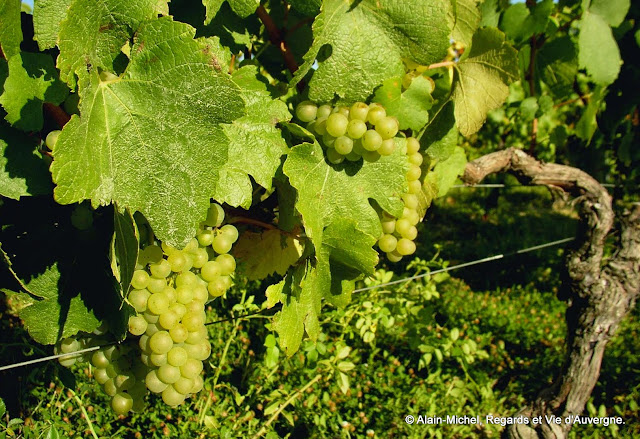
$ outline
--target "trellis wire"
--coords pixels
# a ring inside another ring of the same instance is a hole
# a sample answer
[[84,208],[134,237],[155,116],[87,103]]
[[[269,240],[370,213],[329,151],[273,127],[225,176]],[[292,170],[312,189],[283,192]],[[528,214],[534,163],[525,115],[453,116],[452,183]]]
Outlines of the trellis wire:
[[[353,293],[361,292],[419,279],[436,274],[451,271],[457,269],[471,266],[502,259],[508,257],[562,244],[575,240],[575,237],[570,237],[530,247],[507,253],[487,257],[480,259],[443,268],[418,275],[354,290]],[[0,366],[0,371],[2,371],[53,360],[83,355],[90,352],[96,351],[104,347],[117,344],[119,342],[112,342],[101,346],[96,346],[68,353],[54,355],[3,366]],[[267,309],[262,309],[255,312],[207,323],[206,325],[216,324],[239,319],[263,313]]]

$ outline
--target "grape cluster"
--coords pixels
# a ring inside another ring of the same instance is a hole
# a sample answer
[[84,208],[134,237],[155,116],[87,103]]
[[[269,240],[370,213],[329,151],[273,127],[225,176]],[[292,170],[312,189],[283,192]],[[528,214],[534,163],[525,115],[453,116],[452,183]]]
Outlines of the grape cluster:
[[387,258],[392,262],[398,262],[405,256],[413,254],[416,249],[415,240],[417,236],[417,230],[416,226],[420,220],[420,216],[418,212],[419,204],[418,194],[422,192],[421,181],[420,183],[421,170],[420,166],[423,161],[423,156],[419,151],[420,143],[413,137],[408,137],[406,145],[406,152],[410,166],[406,175],[408,182],[408,192],[401,197],[404,203],[403,213],[400,218],[396,218],[383,211],[380,216],[383,233],[378,242],[378,247],[387,254]]
[[[236,265],[234,257],[228,253],[238,237],[238,231],[232,224],[223,225],[224,211],[220,205],[212,203],[205,220],[201,225],[196,236],[181,250],[165,244],[148,246],[140,252],[137,266],[131,281],[132,289],[126,298],[136,312],[128,320],[128,330],[131,335],[124,344],[97,351],[91,358],[97,380],[111,397],[113,410],[120,415],[143,407],[147,390],[161,395],[164,402],[170,406],[176,406],[182,403],[188,395],[198,393],[203,387],[203,362],[212,354],[205,322],[205,304],[209,299],[221,296],[231,287]],[[63,341],[59,350],[71,352],[66,345],[72,342]]]
[[324,148],[328,161],[333,164],[338,164],[346,160],[354,162],[363,159],[372,162],[377,161],[380,157],[392,154],[395,148],[394,138],[398,132],[399,126],[396,118],[387,116],[385,109],[379,104],[375,103],[368,105],[361,102],[354,103],[351,107],[324,105],[318,107],[314,102],[305,101],[296,106],[296,115],[299,120],[307,124],[307,128],[318,136],[321,144]]

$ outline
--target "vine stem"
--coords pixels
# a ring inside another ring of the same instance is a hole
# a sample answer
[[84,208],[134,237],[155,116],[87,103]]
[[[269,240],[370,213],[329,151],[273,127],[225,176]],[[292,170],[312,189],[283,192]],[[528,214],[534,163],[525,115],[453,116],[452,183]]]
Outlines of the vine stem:
[[428,66],[427,69],[433,69],[443,67],[451,67],[455,65],[457,63],[454,61],[445,61],[443,62],[435,63]]
[[257,439],[261,437],[266,431],[270,424],[275,421],[282,411],[289,405],[301,394],[322,378],[323,374],[318,374],[310,381],[304,386],[296,391],[282,404],[280,406],[257,433],[253,437],[253,439]]
[[228,222],[232,224],[237,223],[241,223],[254,225],[270,230],[279,230],[275,225],[271,224],[258,220],[250,218],[237,216],[229,219]]
[[274,46],[278,47],[284,60],[287,69],[293,74],[298,70],[298,66],[292,53],[289,48],[280,31],[271,17],[262,4],[257,8],[256,12],[259,18],[265,26],[271,42]]
[[89,429],[94,439],[99,439],[93,427],[93,425],[85,408],[83,403],[78,396],[73,390],[70,390],[71,394],[72,392],[73,397],[78,404],[87,422],[88,426]]

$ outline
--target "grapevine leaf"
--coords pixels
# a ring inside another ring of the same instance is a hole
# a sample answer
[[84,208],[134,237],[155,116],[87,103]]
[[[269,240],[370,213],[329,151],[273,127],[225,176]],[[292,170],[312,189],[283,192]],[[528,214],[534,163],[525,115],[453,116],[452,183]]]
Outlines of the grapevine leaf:
[[429,158],[440,161],[445,160],[452,155],[458,142],[458,133],[455,122],[453,103],[449,102],[443,108],[437,116],[427,128],[420,140],[422,150],[423,148]]
[[598,126],[596,116],[602,104],[602,102],[605,96],[606,87],[602,85],[594,87],[593,92],[588,104],[578,122],[577,122],[575,131],[577,136],[589,143]]
[[0,98],[0,102],[8,114],[4,118],[15,127],[25,131],[36,131],[42,129],[43,125],[42,103],[47,102],[58,105],[66,98],[68,91],[64,83],[58,79],[53,61],[49,55],[22,52],[12,57],[8,61],[9,75],[5,82],[5,88]]
[[468,136],[478,131],[484,122],[489,111],[499,107],[509,95],[509,84],[518,79],[518,67],[517,52],[504,41],[504,34],[497,29],[485,28],[479,30],[474,36],[472,46],[467,58],[456,64],[454,68],[456,72],[452,94],[455,105],[455,116],[458,127],[463,135]]
[[288,2],[294,9],[304,15],[311,16],[315,16],[320,12],[320,8],[322,4],[322,0],[292,0]]
[[517,42],[521,42],[528,39],[535,34],[544,33],[551,12],[553,8],[553,0],[542,0],[530,9],[525,3],[521,3],[513,4],[507,8],[502,17],[501,26],[507,37]]
[[422,65],[426,65],[443,60],[449,45],[449,28],[447,16],[451,8],[450,3],[437,0],[421,0],[409,2],[397,0],[363,0],[356,2],[341,0],[328,0],[323,3],[322,10],[313,23],[314,42],[304,58],[304,62],[294,76],[293,85],[301,80],[317,60],[318,66],[309,83],[309,98],[314,101],[323,102],[332,100],[335,94],[345,101],[366,100],[376,86],[388,78],[405,74],[401,58],[408,58]]
[[[261,2],[258,0],[228,0],[228,2],[234,12],[240,17],[245,18],[253,14]],[[225,0],[204,0],[202,1],[206,9],[206,15],[205,24],[208,24],[215,17]]]
[[[227,162],[221,170],[214,198],[220,202],[224,202],[235,207],[240,206],[247,209],[251,206],[253,190],[249,175],[260,185],[269,191],[272,186],[272,179],[281,163],[281,157],[287,152],[287,146],[279,131],[275,126],[278,122],[290,120],[291,116],[284,102],[271,99],[265,85],[257,79],[257,69],[253,66],[248,66],[234,72],[233,81],[240,87],[247,112],[246,116],[236,120],[232,124],[224,126],[224,131],[230,142]],[[251,149],[251,153],[247,155],[247,149]]]
[[116,323],[121,299],[115,290],[115,283],[109,269],[108,255],[110,236],[113,229],[112,215],[97,215],[91,230],[78,231],[70,225],[70,218],[73,208],[59,205],[50,197],[29,197],[19,202],[8,200],[0,207],[0,214],[3,219],[3,227],[0,233],[0,241],[12,272],[23,287],[31,303],[19,313],[27,329],[35,340],[44,344],[52,344],[61,338],[71,336],[80,331],[92,332],[98,325],[100,320],[109,320],[114,331],[121,328]]
[[402,93],[402,77],[391,78],[383,82],[382,87],[378,88],[375,94],[374,101],[383,105],[388,115],[396,117],[398,121],[401,130],[411,129],[418,132],[427,122],[429,117],[428,110],[433,106],[433,99],[431,95],[433,88],[432,82],[422,76],[418,76],[412,80],[409,87]]
[[5,121],[0,121],[0,195],[17,200],[21,197],[51,193],[52,185],[47,165],[36,151],[37,145],[34,138],[28,136],[8,126]]
[[592,13],[597,14],[608,24],[612,27],[618,27],[623,21],[630,7],[630,0],[591,0],[588,10]]
[[610,27],[600,15],[586,11],[583,15],[580,21],[580,32],[578,40],[579,52],[579,63],[581,68],[585,68],[587,72],[592,78],[597,83],[605,85],[612,83],[618,76],[622,62],[619,49]]
[[81,87],[80,116],[73,116],[60,135],[54,153],[55,159],[51,168],[56,188],[54,193],[58,202],[65,204],[91,199],[93,206],[106,205],[114,201],[121,207],[143,213],[159,239],[175,246],[183,246],[193,237],[200,219],[204,217],[217,183],[218,170],[226,163],[228,142],[220,125],[243,115],[244,106],[237,87],[227,76],[216,72],[217,59],[211,57],[210,40],[192,40],[195,30],[186,24],[174,22],[168,17],[147,23],[138,33],[127,70],[118,79],[101,82],[95,71]]
[[10,58],[20,52],[20,44],[23,38],[21,27],[21,0],[0,0],[0,46],[5,57]]
[[499,8],[499,0],[486,0],[480,3],[481,16],[482,18],[480,24],[479,22],[480,27],[498,27],[500,16],[501,16]]
[[71,0],[38,0],[34,3],[33,20],[35,37],[34,38],[38,43],[39,49],[44,50],[56,46],[61,22],[66,16]]
[[57,63],[60,73],[60,77],[71,86],[75,86],[74,73],[81,77],[86,76],[88,65],[91,69],[100,68],[109,71],[114,71],[114,61],[121,52],[121,48],[145,20],[153,19],[159,14],[168,14],[168,8],[166,0],[142,0],[134,2],[119,0],[106,0],[98,2],[90,0],[72,0],[67,11],[67,15],[61,23],[58,36],[58,44],[60,51]]
[[454,153],[450,157],[443,161],[438,162],[435,166],[433,170],[428,173],[425,178],[425,185],[427,182],[434,184],[438,191],[437,196],[440,197],[446,194],[456,181],[457,177],[463,173],[467,162],[463,147],[456,146]]
[[481,19],[481,14],[476,0],[454,0],[453,4],[455,11],[453,18],[454,24],[452,32],[452,39],[463,44],[466,48],[471,45],[473,35],[477,29]]
[[239,269],[249,280],[258,280],[263,279],[274,273],[285,275],[290,266],[294,264],[300,257],[303,251],[303,246],[298,239],[283,234],[277,230],[268,230],[262,233],[244,232],[234,246],[233,251],[234,256],[241,262]]
[[572,86],[576,75],[578,71],[578,54],[573,40],[568,36],[563,36],[552,40],[544,44],[537,54],[535,65],[536,75],[549,86],[553,93],[559,96],[563,96]]
[[127,210],[119,212],[114,208],[114,232],[111,244],[111,250],[110,254],[112,273],[120,285],[122,297],[125,297],[129,289],[130,284],[137,262],[139,246],[139,236],[136,224],[130,212]]
[[0,397],[0,417],[4,417],[5,413],[6,413],[6,406],[3,400]]

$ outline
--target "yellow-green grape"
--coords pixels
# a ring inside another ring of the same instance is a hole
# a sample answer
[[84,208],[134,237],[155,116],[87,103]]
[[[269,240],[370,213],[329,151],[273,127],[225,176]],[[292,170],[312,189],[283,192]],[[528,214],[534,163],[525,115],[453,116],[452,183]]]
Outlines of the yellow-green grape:
[[166,285],[162,290],[160,293],[166,296],[168,301],[170,305],[169,306],[176,302],[177,298],[177,294],[175,289],[171,286],[170,285]]
[[384,156],[388,156],[392,154],[395,149],[395,141],[392,139],[387,139],[382,141],[382,143],[380,147],[377,151],[380,155]]
[[192,332],[197,330],[204,325],[205,321],[204,313],[187,312],[182,319],[182,323],[188,331]]
[[333,111],[333,107],[327,104],[325,104],[318,107],[317,111],[316,116],[318,119],[323,118],[327,118]]
[[205,229],[198,232],[197,238],[200,245],[204,247],[210,246],[212,243],[215,236],[213,230],[211,230]]
[[113,379],[110,379],[103,384],[103,389],[107,395],[112,397],[116,395],[118,390],[116,385],[115,384]]
[[395,250],[396,248],[397,242],[398,242],[396,237],[390,234],[386,234],[382,236],[378,242],[378,245],[381,250],[385,252],[391,252]]
[[215,261],[219,264],[220,270],[220,274],[225,275],[230,275],[235,271],[236,267],[236,263],[235,259],[232,255],[226,254],[222,254],[217,257]]
[[176,276],[175,283],[177,287],[190,286],[197,285],[198,281],[197,275],[190,271],[186,271]]
[[171,266],[171,270],[174,272],[180,272],[184,270],[187,265],[187,261],[185,255],[180,252],[174,252],[169,255],[167,259]]
[[150,296],[149,290],[143,289],[141,290],[133,290],[129,293],[128,298],[129,303],[133,306],[136,311],[140,313],[144,312],[147,308],[147,301]]
[[174,343],[183,343],[187,338],[189,334],[186,328],[181,324],[176,325],[176,326],[169,330],[170,337],[171,337]]
[[397,134],[399,127],[398,122],[395,118],[386,116],[379,119],[375,125],[375,129],[381,136],[383,140],[391,139]]
[[223,223],[225,215],[224,210],[219,204],[215,203],[211,203],[207,213],[207,216],[204,222],[205,225],[213,227],[219,227]]
[[386,219],[385,217],[381,223],[382,228],[384,234],[390,234],[394,233],[396,220],[394,218]]
[[95,367],[99,369],[104,369],[109,365],[110,361],[106,357],[102,351],[98,350],[92,354],[91,360],[91,364]]
[[188,358],[184,365],[180,366],[180,372],[183,377],[190,378],[194,378],[202,372],[203,368],[203,363],[200,361],[192,358]]
[[159,325],[159,323],[155,323],[153,324],[148,324],[146,329],[145,334],[149,336],[152,336],[157,332],[163,329]]
[[423,155],[418,152],[417,152],[408,156],[409,162],[410,163],[414,165],[419,166],[423,163]]
[[176,382],[180,378],[181,374],[179,367],[171,366],[170,364],[166,364],[159,367],[156,373],[159,380],[167,384],[172,384]]
[[381,155],[376,151],[366,151],[362,153],[362,157],[365,161],[373,163],[378,161],[380,159]]
[[177,302],[170,304],[169,311],[170,311],[176,314],[180,318],[186,313],[186,309],[185,305]]
[[210,282],[209,281],[207,288],[210,295],[213,298],[222,296],[226,290],[226,286],[224,282],[219,278],[221,277],[217,277]]
[[190,394],[192,389],[194,388],[195,382],[195,378],[187,378],[182,376],[171,386],[179,393],[185,395]]
[[200,248],[195,251],[194,251],[192,256],[193,258],[193,267],[199,269],[203,267],[204,265],[208,260],[208,254],[205,248]]
[[420,147],[420,145],[417,139],[413,137],[408,137],[407,140],[406,144],[407,150],[407,155],[410,155],[415,153],[419,151]]
[[137,316],[130,316],[128,322],[128,329],[131,334],[137,336],[144,334],[147,329],[148,325],[146,321],[143,316],[139,315]]
[[208,291],[206,286],[201,284],[193,287],[194,299],[194,300],[202,305],[203,304],[208,300]]
[[165,330],[170,330],[176,326],[180,320],[180,316],[179,316],[174,312],[168,310],[159,316],[159,320],[158,322],[162,328],[167,329]]
[[377,131],[373,130],[367,130],[363,136],[362,141],[362,145],[366,151],[376,151],[381,147],[383,139]]
[[101,385],[103,385],[110,379],[106,372],[106,370],[102,368],[97,368],[93,371],[94,375],[94,379]]
[[173,366],[179,367],[185,364],[189,357],[186,350],[183,347],[175,346],[168,352],[167,357],[168,363]]
[[396,250],[399,254],[404,256],[413,254],[416,250],[416,246],[414,242],[411,240],[405,238],[399,239],[398,242]]
[[328,117],[318,117],[314,124],[314,129],[317,134],[321,136],[327,133],[327,129],[326,129]]
[[203,279],[208,282],[212,281],[221,274],[221,268],[220,264],[216,261],[209,261],[202,267],[200,275]]
[[418,194],[422,192],[422,185],[419,180],[413,180],[408,183],[409,191],[407,191],[411,194]]
[[232,243],[234,243],[238,240],[239,234],[237,228],[231,224],[227,224],[221,228],[220,229],[221,234],[226,235],[230,239]]
[[403,238],[411,240],[415,240],[417,236],[417,229],[413,224],[409,229],[405,230],[405,233],[401,235],[402,237]]
[[407,214],[403,213],[403,218],[407,219],[411,225],[415,225],[419,223],[420,222],[420,218],[416,210],[410,210],[406,213]]
[[205,326],[200,326],[197,330],[190,332],[189,332],[188,336],[185,341],[186,343],[191,344],[197,344],[201,342],[206,339],[208,335],[207,330]]
[[417,166],[413,165],[410,165],[409,171],[407,173],[407,177],[408,181],[412,181],[417,180],[420,178],[421,174],[421,168]]
[[202,376],[199,375],[194,378],[194,385],[190,392],[188,393],[196,394],[200,392],[204,387],[204,380]]
[[367,117],[367,122],[375,126],[378,121],[384,117],[386,117],[386,112],[384,108],[380,105],[375,103],[370,105]]
[[160,354],[152,353],[149,357],[150,361],[154,366],[159,367],[163,366],[163,365],[167,364],[167,354]]
[[347,155],[352,151],[353,147],[353,140],[346,136],[340,136],[335,140],[334,148],[339,154],[343,155]]
[[348,118],[344,115],[340,113],[332,113],[327,119],[326,125],[326,129],[327,133],[337,138],[338,137],[342,136],[346,133],[348,124],[349,123]]
[[156,370],[152,370],[145,376],[145,385],[151,392],[156,393],[160,393],[168,387],[168,384],[165,383],[158,378]]
[[348,123],[347,130],[347,134],[350,138],[354,139],[358,139],[362,137],[367,130],[366,124],[363,120],[359,119],[353,119]]
[[169,262],[165,259],[161,259],[161,260],[155,263],[150,264],[149,267],[152,277],[156,278],[163,279],[167,277],[171,274],[171,266]]
[[149,280],[147,287],[147,290],[152,293],[161,293],[165,289],[167,285],[166,280],[165,278],[158,278],[151,277]]
[[185,399],[185,395],[179,392],[172,386],[168,386],[162,393],[162,398],[165,403],[170,406],[173,407],[177,406],[183,403]]
[[132,277],[131,284],[135,289],[143,289],[147,287],[149,280],[149,275],[146,271],[142,270],[135,270]]
[[145,261],[143,265],[147,263],[155,263],[160,261],[163,257],[163,252],[162,248],[156,245],[151,245],[146,247],[139,253],[139,257],[140,257]]
[[[166,295],[162,293],[154,293],[149,297],[147,305],[149,311],[154,314],[158,316],[167,311],[171,303]],[[149,323],[155,323],[154,321]]]
[[399,262],[402,258],[402,255],[399,254],[395,251],[386,254],[388,260],[395,263],[395,262]]
[[322,136],[322,141],[324,145],[328,148],[333,148],[335,143],[336,137],[331,136],[331,135],[327,133]]
[[315,119],[317,114],[318,108],[313,102],[309,101],[302,101],[296,108],[296,115],[299,120],[303,122],[310,122]]
[[219,254],[223,254],[227,253],[231,250],[233,243],[230,236],[226,234],[218,234],[214,239],[212,246],[215,252]]
[[368,121],[367,120],[367,116],[369,111],[369,106],[362,102],[357,102],[352,105],[350,109],[349,116],[351,120],[360,120],[364,122]]
[[404,194],[402,197],[403,200],[406,208],[416,210],[418,207],[419,202],[417,196],[413,194]]
[[355,151],[353,151],[351,152],[345,156],[344,156],[346,160],[353,162],[359,161],[362,157],[363,156]]
[[153,353],[164,354],[168,352],[173,346],[173,341],[171,337],[167,331],[157,331],[149,340],[149,347]]
[[412,225],[408,220],[404,218],[399,218],[396,222],[395,228],[397,233],[402,236],[404,234],[412,227]]
[[349,108],[342,106],[338,106],[340,107],[336,107],[333,112],[341,114],[348,118],[349,118],[349,114],[350,112]]
[[54,130],[49,133],[46,138],[45,143],[48,148],[52,151],[53,151],[57,142],[59,136],[61,132],[61,130]]
[[192,301],[194,297],[194,293],[192,288],[189,286],[181,286],[176,289],[178,303],[184,304],[185,305]]
[[168,256],[176,252],[179,252],[179,250],[163,242],[162,244],[161,242],[161,248],[165,255],[166,254]]

